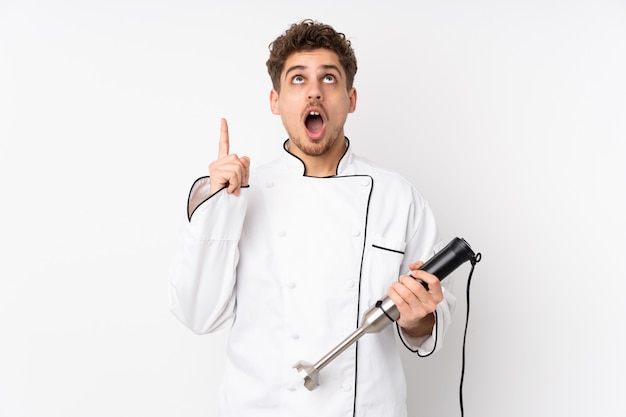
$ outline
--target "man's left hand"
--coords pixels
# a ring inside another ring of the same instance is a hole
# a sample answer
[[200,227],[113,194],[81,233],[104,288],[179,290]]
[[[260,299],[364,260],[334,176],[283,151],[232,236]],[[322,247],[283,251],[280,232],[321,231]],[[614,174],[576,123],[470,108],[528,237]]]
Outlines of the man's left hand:
[[[439,279],[434,275],[418,269],[424,262],[416,262],[409,265],[411,272],[411,276],[407,275],[402,275],[399,280],[390,286],[388,290],[388,295],[397,306],[400,316],[397,322],[399,325],[408,335],[416,337],[425,336],[431,334],[433,327],[435,323],[434,314],[436,307],[443,299],[443,293]],[[419,279],[428,285],[428,290],[418,281]]]

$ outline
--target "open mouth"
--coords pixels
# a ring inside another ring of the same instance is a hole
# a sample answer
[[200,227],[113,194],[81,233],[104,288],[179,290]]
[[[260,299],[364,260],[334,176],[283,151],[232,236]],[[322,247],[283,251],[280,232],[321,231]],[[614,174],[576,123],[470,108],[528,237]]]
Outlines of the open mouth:
[[320,137],[323,132],[324,128],[324,120],[319,111],[311,110],[307,115],[305,119],[305,125],[307,132],[311,138],[316,138]]

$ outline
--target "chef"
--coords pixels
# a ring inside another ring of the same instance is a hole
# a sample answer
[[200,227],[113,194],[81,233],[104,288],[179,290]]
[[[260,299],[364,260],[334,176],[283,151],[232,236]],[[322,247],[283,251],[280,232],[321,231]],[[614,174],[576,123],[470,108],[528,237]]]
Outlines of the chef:
[[[182,236],[170,277],[171,309],[178,319],[197,334],[206,334],[230,325],[224,380],[220,389],[219,416],[288,417],[303,416],[406,417],[406,385],[398,348],[403,346],[425,357],[439,348],[453,311],[455,298],[433,274],[416,269],[442,247],[434,217],[426,201],[406,179],[355,154],[351,143],[344,133],[345,120],[356,109],[357,95],[353,82],[357,67],[354,53],[347,37],[327,25],[307,19],[293,25],[271,44],[267,66],[274,86],[270,94],[270,110],[281,118],[288,136],[275,161],[250,170],[250,158],[229,153],[228,123],[222,118],[217,159],[209,165],[209,175],[196,180],[191,189]],[[292,366],[302,358],[319,358],[358,327],[362,313],[388,294],[401,312],[395,326],[388,326],[379,333],[366,335],[331,362],[320,375],[320,387],[309,392]],[[428,289],[416,282],[415,277],[427,283]]]

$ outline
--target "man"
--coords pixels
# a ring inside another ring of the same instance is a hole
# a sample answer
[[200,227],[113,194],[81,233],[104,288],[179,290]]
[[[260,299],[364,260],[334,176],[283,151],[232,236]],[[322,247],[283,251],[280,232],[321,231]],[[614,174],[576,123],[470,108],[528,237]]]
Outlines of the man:
[[[288,135],[279,159],[250,172],[250,158],[229,153],[228,123],[222,119],[218,159],[209,165],[209,177],[198,178],[191,190],[188,203],[188,218],[171,276],[171,309],[177,317],[197,334],[209,333],[231,322],[226,367],[219,407],[221,416],[287,417],[302,416],[406,416],[406,388],[394,328],[405,346],[424,357],[438,348],[454,307],[454,297],[443,289],[436,276],[416,269],[422,264],[411,259],[428,259],[441,247],[432,211],[414,187],[401,177],[355,155],[343,129],[348,115],[356,110],[357,94],[352,82],[358,66],[351,45],[344,35],[321,23],[307,20],[293,25],[271,44],[267,67],[274,86],[270,95],[271,112],[280,116]],[[320,374],[320,386],[314,391],[307,390],[293,365],[300,360],[315,361],[355,330],[364,311],[388,294],[401,312],[396,325],[365,336],[335,359]],[[428,290],[417,282],[416,277],[428,284]],[[410,268],[412,277],[402,274]]]

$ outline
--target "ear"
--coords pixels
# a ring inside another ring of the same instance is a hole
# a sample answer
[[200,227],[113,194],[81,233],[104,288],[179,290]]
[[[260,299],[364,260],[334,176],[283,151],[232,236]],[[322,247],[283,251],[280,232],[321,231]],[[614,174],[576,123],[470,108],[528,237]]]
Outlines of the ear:
[[349,94],[349,113],[353,113],[356,109],[357,97],[357,92],[355,88],[354,87],[350,89]]
[[270,93],[270,106],[272,113],[276,115],[280,115],[280,109],[278,103],[279,93],[274,89],[272,89]]

